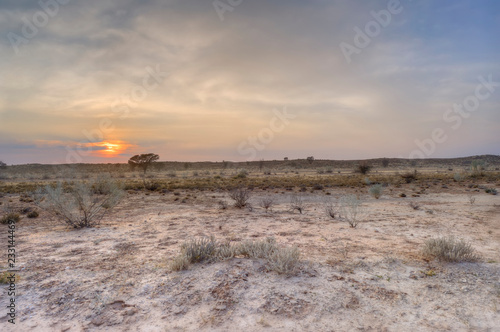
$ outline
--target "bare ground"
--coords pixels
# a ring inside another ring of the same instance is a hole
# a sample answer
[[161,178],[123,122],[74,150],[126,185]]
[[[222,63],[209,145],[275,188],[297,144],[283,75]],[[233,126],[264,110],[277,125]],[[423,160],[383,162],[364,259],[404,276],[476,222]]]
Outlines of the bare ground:
[[[24,219],[17,224],[16,239],[20,280],[17,285],[17,321],[14,327],[2,313],[0,331],[233,331],[237,330],[256,331],[500,331],[500,197],[477,192],[475,205],[470,205],[465,188],[430,188],[415,197],[410,197],[418,188],[406,185],[375,200],[360,189],[332,189],[329,196],[320,191],[303,194],[307,203],[304,215],[289,211],[290,191],[255,192],[252,199],[253,209],[218,209],[217,203],[225,193],[205,191],[179,191],[180,195],[137,192],[130,192],[111,215],[96,229],[70,230],[44,213],[37,219]],[[298,275],[288,277],[267,271],[263,261],[238,258],[213,264],[194,264],[187,271],[170,272],[168,262],[178,254],[180,245],[187,239],[210,235],[226,240],[262,239],[273,235],[282,246],[298,245],[302,261]],[[430,237],[451,234],[469,240],[483,257],[482,262],[450,264],[424,260],[420,254],[423,242]],[[324,212],[322,199],[338,197],[348,191],[360,193],[366,202],[366,212],[358,228],[350,228],[346,222],[330,219]],[[259,197],[271,194],[279,201],[269,214],[258,206]],[[30,203],[19,203],[19,196],[11,195],[1,199],[23,208]],[[0,307],[5,308],[9,301],[3,288]],[[410,200],[420,206],[416,211],[408,205]],[[2,240],[6,243],[6,227],[2,227]],[[398,197],[404,191],[409,197]]]

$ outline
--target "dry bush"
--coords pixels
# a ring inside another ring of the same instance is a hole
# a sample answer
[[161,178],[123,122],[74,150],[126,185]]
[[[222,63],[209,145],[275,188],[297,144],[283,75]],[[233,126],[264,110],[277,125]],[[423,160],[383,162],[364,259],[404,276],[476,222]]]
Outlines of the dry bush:
[[260,206],[266,210],[266,212],[274,206],[275,202],[274,198],[269,196],[270,197],[265,197],[260,200]]
[[324,203],[324,207],[326,215],[332,219],[335,219],[336,215],[340,217],[340,213],[338,204],[331,201],[325,201]]
[[349,195],[340,197],[340,209],[342,217],[347,221],[352,228],[356,228],[364,214],[364,209],[362,205],[362,201],[355,195]]
[[470,205],[474,205],[476,201],[476,196],[472,195],[473,194],[468,194],[468,200],[470,204]]
[[276,272],[280,274],[284,274],[289,275],[293,274],[297,272],[298,263],[300,259],[300,250],[296,247],[289,248],[279,248],[270,254],[267,259],[267,263],[268,269]]
[[376,185],[372,185],[369,189],[369,194],[376,199],[378,199],[380,198],[382,194],[383,188],[382,184],[374,184]]
[[415,202],[410,202],[409,205],[413,210],[419,210],[421,206],[419,206],[421,205]]
[[411,183],[417,179],[417,170],[412,171],[414,172],[407,172],[401,175],[401,178],[407,183]]
[[290,204],[290,208],[291,212],[295,211],[296,210],[301,214],[303,213],[305,208],[305,204],[303,199],[302,196],[298,195],[293,195],[291,198]]
[[260,258],[267,259],[273,252],[277,250],[277,247],[275,239],[271,237],[269,237],[264,240],[260,241],[249,241],[251,240],[244,241],[238,245],[238,254],[250,258]]
[[372,166],[371,166],[364,162],[363,162],[356,166],[355,171],[357,173],[359,173],[365,175],[372,169]]
[[190,263],[187,257],[186,256],[181,254],[175,257],[170,264],[170,269],[173,271],[177,271],[186,270],[189,266]]
[[181,250],[182,256],[186,257],[189,263],[196,263],[214,259],[214,254],[218,245],[218,244],[213,236],[209,238],[194,239],[186,242],[181,246]]
[[427,257],[437,259],[441,261],[452,262],[475,262],[480,260],[480,256],[472,246],[471,244],[462,239],[457,239],[452,236],[447,237],[443,237],[430,239],[425,242],[423,250],[423,255]]
[[181,247],[181,253],[169,264],[172,271],[186,270],[191,263],[220,261],[230,259],[239,256],[250,258],[265,259],[268,270],[276,272],[280,274],[292,274],[296,272],[300,257],[300,253],[298,247],[286,248],[282,248],[278,247],[274,238],[269,238],[259,241],[245,241],[235,245],[231,245],[227,242],[223,243],[216,241],[214,237],[205,238],[190,240],[184,243]]
[[221,210],[226,210],[228,207],[228,205],[226,201],[224,200],[219,200],[218,203],[218,208]]
[[15,213],[11,212],[4,216],[0,219],[0,224],[5,224],[5,225],[13,223],[16,223],[20,221],[20,215],[17,213]]
[[39,213],[35,210],[34,211],[30,211],[27,215],[27,217],[32,219],[35,218],[39,217]]
[[241,187],[231,190],[229,193],[229,197],[233,200],[235,201],[234,206],[238,208],[242,208],[246,206],[247,206],[249,200],[251,195],[251,191],[250,190],[246,188]]
[[76,184],[65,193],[61,182],[55,187],[47,186],[44,188],[39,188],[34,194],[35,201],[38,206],[58,218],[62,218],[66,224],[75,228],[93,227],[99,224],[103,217],[115,207],[123,196],[123,192],[116,182],[96,180],[97,181],[81,182]]

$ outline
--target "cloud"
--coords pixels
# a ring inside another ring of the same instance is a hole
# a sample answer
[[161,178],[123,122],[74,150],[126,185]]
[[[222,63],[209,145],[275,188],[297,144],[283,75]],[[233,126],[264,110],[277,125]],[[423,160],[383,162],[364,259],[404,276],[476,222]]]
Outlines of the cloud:
[[[354,43],[355,27],[362,27],[373,18],[371,12],[387,9],[387,1],[350,2],[332,1],[245,1],[220,20],[210,1],[107,1],[69,2],[16,54],[6,37],[1,39],[0,80],[0,130],[11,138],[28,141],[59,141],[62,146],[91,141],[86,133],[100,131],[98,141],[129,141],[137,151],[154,149],[170,159],[243,159],[237,152],[238,143],[257,133],[271,120],[273,109],[287,107],[298,117],[261,152],[266,158],[281,157],[282,151],[299,156],[314,155],[326,158],[362,158],[367,156],[408,154],[414,147],[414,140],[426,136],[437,126],[442,126],[442,116],[447,109],[473,92],[478,76],[492,74],[500,81],[500,70],[496,60],[500,52],[498,29],[500,22],[494,12],[498,2],[486,1],[480,5],[470,1],[417,2],[401,1],[403,9],[348,65],[339,47],[340,42]],[[0,30],[21,34],[23,16],[29,19],[42,8],[35,1],[0,1]],[[497,138],[496,125],[483,130],[477,119],[498,124],[499,92],[482,104],[480,110],[462,129],[486,137],[482,144],[493,153],[500,152],[489,142]],[[148,90],[140,102],[123,102],[142,86],[149,69],[158,65],[168,76],[154,89]],[[437,155],[460,150],[466,138],[458,134]],[[15,145],[5,143],[6,155],[15,162],[17,158]],[[33,158],[38,160],[51,152],[48,146],[33,151]],[[117,99],[129,109],[126,115],[112,111]],[[111,123],[113,130],[100,130],[103,119]],[[474,148],[470,147],[458,154],[474,154]]]

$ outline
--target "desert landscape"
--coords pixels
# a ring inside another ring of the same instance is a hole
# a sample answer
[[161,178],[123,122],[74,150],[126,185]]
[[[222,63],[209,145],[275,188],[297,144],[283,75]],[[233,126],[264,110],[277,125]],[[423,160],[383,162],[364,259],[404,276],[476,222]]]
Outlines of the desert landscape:
[[500,332],[500,0],[374,0],[364,1],[174,0],[0,1],[0,245],[0,332],[156,332],[165,331],[236,332]]
[[[481,156],[469,158],[442,160],[395,160],[339,161],[303,160],[242,163],[153,163],[146,174],[127,165],[36,165],[10,166],[1,170],[0,200],[4,215],[15,214],[16,272],[16,323],[14,327],[3,314],[0,323],[1,331],[231,331],[242,329],[254,331],[500,331],[500,201],[496,191],[500,186],[500,157]],[[36,188],[63,183],[65,200],[78,183],[97,183],[95,179],[119,184],[122,195],[114,208],[107,209],[102,220],[91,227],[73,227],[36,198]],[[424,250],[432,239],[451,237],[468,243],[474,255],[449,258],[431,255]],[[188,252],[188,242],[193,246],[206,244],[235,249],[232,253],[197,261],[192,254],[185,265],[176,263]],[[260,244],[272,249],[270,255],[250,253]],[[7,266],[1,265],[3,293],[9,286],[6,276]],[[245,201],[239,205],[233,194],[238,191],[245,194]],[[3,239],[8,238],[7,222],[1,229]],[[2,295],[1,308],[7,308],[9,298]],[[360,166],[368,166],[364,175]]]

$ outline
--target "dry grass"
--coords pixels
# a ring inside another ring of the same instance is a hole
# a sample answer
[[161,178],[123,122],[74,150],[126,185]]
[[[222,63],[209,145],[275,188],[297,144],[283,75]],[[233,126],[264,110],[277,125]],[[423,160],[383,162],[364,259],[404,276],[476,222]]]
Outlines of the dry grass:
[[20,215],[16,213],[11,212],[4,216],[0,219],[0,224],[5,224],[16,223],[20,221]]
[[216,241],[214,237],[207,238],[203,238],[189,240],[182,245],[180,254],[171,261],[170,266],[171,270],[176,271],[184,270],[188,268],[190,264],[194,263],[223,261],[229,259],[239,256],[257,259],[265,259],[268,270],[283,274],[290,275],[296,273],[300,257],[300,250],[296,247],[286,247],[282,248],[278,246],[274,238],[269,238],[259,241],[252,241],[248,240],[231,246],[230,243],[223,243]]
[[425,242],[423,250],[424,256],[437,259],[441,261],[452,262],[475,262],[480,260],[480,256],[472,246],[471,244],[462,239],[457,239],[452,236],[447,237],[443,237],[430,239]]

